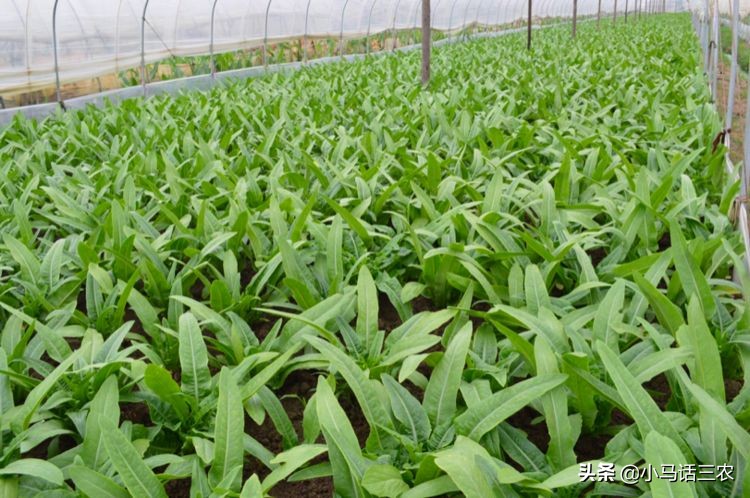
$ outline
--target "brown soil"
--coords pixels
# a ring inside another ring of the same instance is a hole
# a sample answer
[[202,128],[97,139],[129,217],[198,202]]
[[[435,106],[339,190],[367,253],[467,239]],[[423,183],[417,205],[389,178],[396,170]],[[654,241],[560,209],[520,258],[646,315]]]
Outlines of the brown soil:
[[727,403],[730,403],[739,393],[744,385],[742,380],[730,379],[725,379],[724,383],[726,399]]
[[[742,161],[743,157],[745,119],[748,85],[747,79],[744,75],[740,74],[737,80],[737,87],[735,91],[733,118],[733,126],[730,134],[731,138],[730,143],[730,157],[733,163],[737,164]],[[719,72],[717,80],[717,100],[716,105],[723,119],[727,110],[728,88],[730,69],[729,65],[722,59],[719,65]]]
[[670,248],[671,246],[671,240],[669,232],[667,230],[662,236],[659,240],[658,243],[658,247],[660,252]]
[[66,434],[46,440],[22,455],[23,458],[35,458],[45,460],[71,449],[78,445],[80,442],[70,435]]
[[148,406],[144,403],[120,403],[121,421],[129,421],[135,424],[140,424],[146,426],[152,425]]
[[[283,406],[297,433],[301,438],[304,407],[302,399],[308,399],[314,391],[318,376],[318,372],[308,371],[300,371],[290,374],[284,385],[278,392]],[[277,498],[297,498],[301,496],[313,498],[333,497],[333,483],[331,478],[320,478],[297,482],[282,481],[271,490],[271,495]],[[281,439],[269,417],[259,426],[246,417],[245,431],[276,455],[284,450]],[[342,393],[339,401],[353,427],[362,448],[369,434],[369,426],[355,398],[349,393]],[[249,458],[244,469],[244,477],[248,478],[254,473],[264,478],[270,471],[254,458]],[[326,460],[325,454],[310,463],[317,463]],[[323,443],[322,435],[317,442]]]
[[606,446],[613,436],[608,434],[583,434],[576,443],[574,450],[579,462],[601,459],[604,457]]
[[419,296],[411,302],[414,313],[419,313],[425,311],[437,311],[440,309],[434,305],[430,299],[422,296]]
[[399,326],[402,322],[400,317],[397,311],[385,294],[379,292],[378,299],[379,311],[378,328],[385,331],[387,333]]
[[550,440],[547,425],[542,419],[538,424],[534,424],[534,420],[541,416],[530,407],[526,407],[521,410],[509,418],[508,421],[513,427],[523,430],[527,435],[529,441],[539,448],[542,452],[546,453],[548,448]]
[[661,374],[644,384],[645,389],[650,392],[651,396],[662,411],[665,411],[672,395],[671,388],[665,375]]
[[607,255],[607,249],[604,247],[596,247],[598,248],[591,249],[587,252],[593,265],[595,269]]
[[273,326],[278,318],[272,317],[270,320],[262,318],[255,322],[250,324],[253,331],[257,337],[258,341],[262,342],[267,337]]
[[190,496],[190,489],[193,481],[189,478],[183,478],[169,481],[164,483],[164,487],[167,494],[170,498],[181,498]]

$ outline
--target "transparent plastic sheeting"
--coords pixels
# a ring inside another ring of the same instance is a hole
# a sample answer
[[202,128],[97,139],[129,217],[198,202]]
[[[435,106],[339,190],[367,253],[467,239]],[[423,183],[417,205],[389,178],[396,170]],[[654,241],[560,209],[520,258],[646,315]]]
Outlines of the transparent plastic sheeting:
[[[700,16],[704,16],[704,13],[712,11],[714,6],[714,2],[717,2],[718,11],[723,15],[729,16],[732,12],[732,8],[733,0],[681,0],[687,10],[698,13]],[[750,0],[739,0],[739,12],[741,19],[749,14],[750,14]]]
[[[395,29],[417,28],[421,23],[421,0],[0,0],[0,93],[13,93],[38,89],[55,84],[54,43],[56,38],[59,76],[62,83],[79,81],[138,67],[142,56],[141,38],[143,33],[143,56],[147,64],[175,55],[203,55],[211,52],[213,19],[213,53],[258,47],[263,44],[307,37],[360,37]],[[431,0],[432,26],[437,30],[454,31],[470,25],[500,25],[526,18],[528,0]],[[572,17],[572,0],[534,0],[532,14],[536,17]],[[578,0],[578,16],[596,15],[600,0]],[[601,0],[602,15],[611,14],[614,0]]]

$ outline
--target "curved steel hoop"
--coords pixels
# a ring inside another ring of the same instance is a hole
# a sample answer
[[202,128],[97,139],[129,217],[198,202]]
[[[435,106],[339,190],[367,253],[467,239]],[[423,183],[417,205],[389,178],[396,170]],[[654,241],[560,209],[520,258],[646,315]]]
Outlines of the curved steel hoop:
[[268,0],[265,12],[264,30],[263,49],[263,65],[266,69],[268,65],[268,23],[270,8],[273,0]]
[[214,0],[212,6],[210,20],[210,34],[209,57],[209,62],[210,66],[211,78],[213,79],[215,78],[216,68],[214,54],[214,35],[215,31],[214,26],[215,16],[215,12],[218,0]]

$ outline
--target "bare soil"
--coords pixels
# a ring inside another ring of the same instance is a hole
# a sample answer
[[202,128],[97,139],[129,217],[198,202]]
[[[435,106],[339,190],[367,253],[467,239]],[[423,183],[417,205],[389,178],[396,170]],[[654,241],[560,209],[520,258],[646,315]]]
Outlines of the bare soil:
[[[737,79],[737,86],[735,90],[735,94],[733,111],[732,128],[729,134],[730,140],[730,158],[735,165],[743,160],[745,117],[747,105],[747,101],[748,81],[746,75],[740,74]],[[730,71],[730,66],[721,60],[719,66],[719,72],[717,80],[717,93],[716,106],[723,120],[728,106],[728,95]]]

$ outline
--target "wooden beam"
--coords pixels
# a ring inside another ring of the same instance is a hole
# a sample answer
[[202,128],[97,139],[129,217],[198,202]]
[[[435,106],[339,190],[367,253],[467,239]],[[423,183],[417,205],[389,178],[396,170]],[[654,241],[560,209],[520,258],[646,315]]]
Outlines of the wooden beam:
[[431,49],[431,11],[430,0],[422,0],[422,56],[421,77],[422,83],[425,87],[429,84],[431,73],[430,67]]
[[531,50],[532,34],[532,0],[528,0],[528,7],[527,30],[527,50]]

